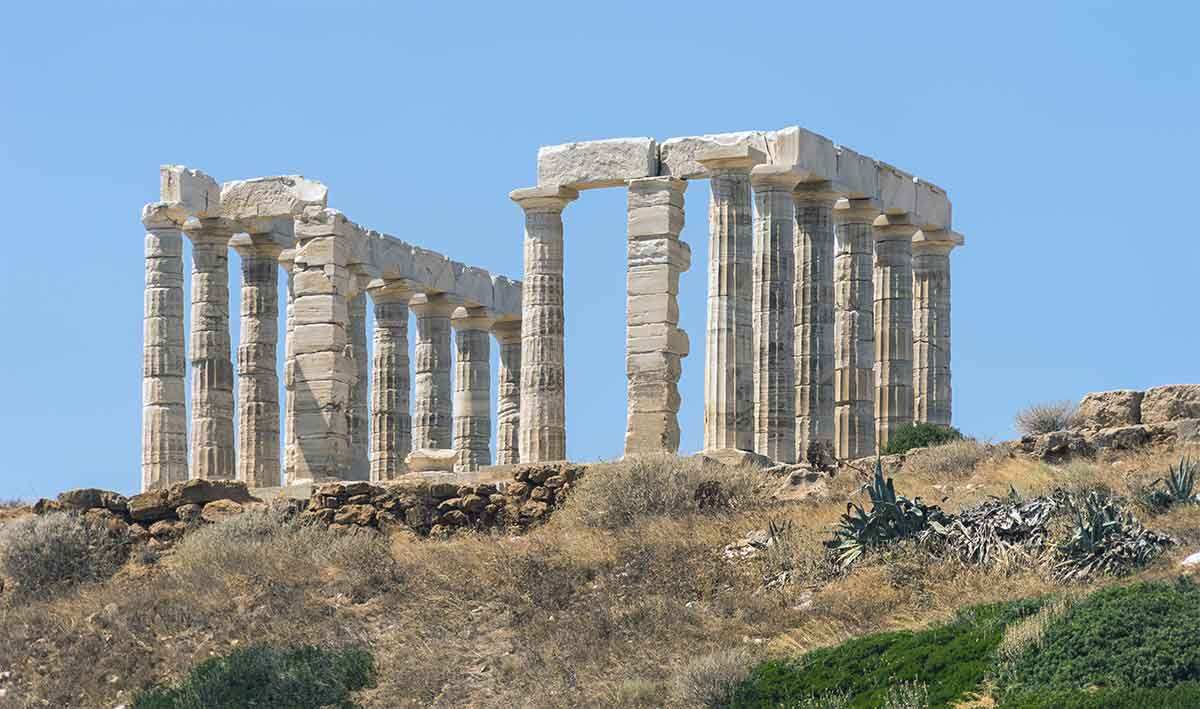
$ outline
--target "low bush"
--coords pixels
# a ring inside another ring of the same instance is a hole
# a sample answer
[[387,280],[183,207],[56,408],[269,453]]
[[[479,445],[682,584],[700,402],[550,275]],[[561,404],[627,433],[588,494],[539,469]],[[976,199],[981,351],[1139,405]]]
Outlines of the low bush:
[[991,454],[988,446],[971,439],[958,439],[924,448],[909,454],[904,463],[904,471],[936,479],[945,478],[962,478],[970,475],[980,463],[987,459]]
[[963,439],[961,432],[952,427],[923,422],[902,426],[890,435],[884,454],[903,454],[915,448],[928,447]]
[[79,583],[101,580],[110,576],[123,564],[129,553],[128,543],[123,537],[111,532],[101,522],[70,513],[57,512],[49,514],[21,517],[0,527],[0,574],[14,583],[16,594],[26,597],[58,593]]
[[1004,709],[1149,709],[1194,709],[1200,706],[1200,683],[1187,683],[1168,688],[1099,688],[1068,690],[1040,690],[1006,697],[998,706]]
[[689,661],[674,675],[674,693],[683,705],[717,709],[728,706],[738,685],[745,679],[753,663],[753,656],[745,649],[735,648],[699,656]]
[[644,455],[594,466],[572,488],[561,512],[555,515],[589,527],[615,529],[629,525],[639,519],[651,516],[679,516],[701,512],[719,512],[750,507],[765,498],[760,489],[767,481],[760,469],[750,466],[728,467],[705,462],[698,458],[687,458],[670,455]]
[[178,685],[171,687],[156,686],[140,694],[133,704],[134,709],[207,709],[215,706],[224,709],[247,709],[263,707],[287,707],[291,709],[320,709],[326,707],[349,709],[358,706],[350,700],[351,692],[374,685],[375,667],[370,653],[360,649],[333,650],[309,646],[291,649],[257,646],[236,651],[226,656],[209,659],[196,666]]
[[1015,426],[1020,435],[1038,435],[1071,428],[1076,419],[1076,406],[1072,402],[1063,401],[1032,405],[1018,412],[1015,417]]

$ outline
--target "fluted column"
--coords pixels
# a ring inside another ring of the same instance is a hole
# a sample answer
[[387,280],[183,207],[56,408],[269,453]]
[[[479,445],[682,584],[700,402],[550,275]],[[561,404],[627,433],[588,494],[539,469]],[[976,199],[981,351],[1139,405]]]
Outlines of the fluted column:
[[658,452],[677,452],[680,442],[678,381],[681,375],[681,359],[688,355],[689,341],[686,333],[678,327],[679,309],[677,299],[680,273],[690,268],[691,249],[677,237],[684,226],[684,194],[686,181],[668,176],[631,180],[628,187],[627,258],[627,429],[625,437],[625,453]]
[[167,208],[161,204],[150,204],[143,209],[142,220],[145,227],[145,275],[142,386],[143,415],[142,424],[142,490],[158,489],[188,479],[188,458],[184,379],[185,375],[182,234],[180,228],[167,214]]
[[799,179],[790,169],[782,166],[761,165],[754,168],[751,175],[755,204],[752,268],[753,290],[752,316],[753,322],[754,448],[757,453],[779,462],[794,462],[796,454],[795,429],[796,425],[794,339],[794,209],[792,192]]
[[238,435],[237,478],[252,487],[273,487],[280,485],[280,436],[279,381],[276,368],[278,335],[278,256],[281,249],[276,243],[255,243],[251,237],[239,236],[234,245],[241,258],[242,272],[241,297],[241,332],[238,351]]
[[883,214],[874,221],[874,300],[876,381],[875,412],[877,450],[884,451],[896,429],[913,423],[913,300],[912,239],[917,230],[906,215],[891,215]]
[[574,189],[555,186],[516,189],[509,196],[524,210],[525,222],[524,245],[524,273],[522,295],[522,356],[520,414],[520,460],[529,463],[566,459],[564,340],[563,240],[562,210],[579,195]]
[[[284,406],[283,423],[284,427],[283,478],[284,485],[289,485],[296,481],[295,462],[297,455],[295,429],[293,383],[285,375],[284,382]],[[288,362],[293,362],[294,318],[294,281],[293,272],[295,249],[287,249],[280,253],[278,261],[285,274],[286,283],[284,341],[284,360],[286,369]]]
[[374,482],[394,480],[407,471],[405,460],[412,448],[412,417],[410,413],[410,369],[408,337],[409,303],[412,293],[404,283],[392,283],[379,280],[372,282],[370,293],[374,306],[374,353],[371,371],[371,444],[370,479]]
[[[351,389],[351,405],[349,423],[351,455],[350,469],[346,479],[357,480],[370,480],[369,438],[370,418],[368,395],[370,377],[367,342],[366,295],[362,289],[366,281],[358,283],[358,292],[348,300],[348,335],[357,377]],[[364,281],[360,276],[356,281]]]
[[521,389],[521,322],[512,320],[498,322],[491,328],[499,347],[499,362],[497,402],[497,439],[496,462],[500,465],[520,463],[519,438]]
[[455,334],[456,355],[453,430],[453,444],[457,454],[456,471],[472,471],[491,464],[491,413],[490,330],[495,320],[485,308],[459,308],[451,321]]
[[451,330],[450,317],[457,304],[443,295],[416,294],[410,302],[410,307],[417,319],[417,332],[415,350],[415,403],[413,421],[413,449],[451,449],[453,445],[452,427],[451,350]]
[[832,211],[838,196],[826,182],[800,184],[792,194],[796,221],[795,260],[795,340],[796,461],[821,463],[834,454],[834,310],[834,232]]
[[192,293],[190,351],[189,355],[192,368],[192,477],[204,479],[232,479],[236,476],[234,430],[233,370],[229,322],[228,254],[231,227],[220,219],[189,220],[184,231],[192,243]]
[[872,224],[879,211],[870,200],[842,200],[838,202],[834,209],[835,239],[834,285],[835,289],[835,330],[834,413],[835,455],[840,459],[852,459],[875,454],[874,398],[873,249]]
[[747,146],[722,146],[702,151],[696,157],[710,172],[708,303],[705,362],[705,418],[704,445],[706,449],[731,449],[754,450],[752,286],[752,250],[753,240],[750,171],[755,164],[763,161],[762,152]]
[[915,421],[950,426],[952,422],[951,354],[951,283],[949,254],[954,247],[962,245],[963,236],[947,231],[922,231],[913,236],[913,317],[914,417]]

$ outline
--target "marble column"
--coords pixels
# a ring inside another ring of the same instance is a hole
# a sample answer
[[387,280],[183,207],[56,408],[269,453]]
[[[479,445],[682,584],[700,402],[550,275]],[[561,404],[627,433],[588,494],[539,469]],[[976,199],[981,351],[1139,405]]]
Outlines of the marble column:
[[279,382],[277,370],[278,316],[278,257],[282,249],[273,242],[256,242],[252,236],[238,235],[233,243],[241,258],[241,332],[238,351],[238,419],[237,478],[251,487],[272,487],[280,485],[280,433]]
[[[297,454],[294,426],[294,398],[292,384],[285,376],[284,387],[284,407],[283,422],[284,426],[283,477],[284,485],[290,485],[296,480],[295,465]],[[285,249],[280,255],[278,261],[285,274],[286,283],[284,341],[284,356],[285,368],[293,359],[294,319],[294,285],[293,270],[295,249]]]
[[795,335],[796,460],[811,463],[826,463],[834,456],[834,310],[834,246],[833,207],[838,198],[827,182],[800,184],[792,194],[796,224],[795,253]]
[[796,435],[794,325],[795,306],[794,297],[794,242],[795,220],[792,193],[799,179],[791,169],[783,166],[761,165],[754,168],[751,174],[755,208],[752,263],[753,295],[752,307],[753,343],[752,369],[754,389],[754,451],[775,461],[792,463],[796,458]]
[[498,321],[491,329],[499,347],[498,393],[497,406],[497,439],[496,462],[499,465],[520,463],[519,438],[521,391],[521,321]]
[[374,306],[375,325],[374,332],[374,352],[371,370],[371,443],[370,478],[374,483],[394,480],[407,471],[405,460],[412,448],[412,417],[410,413],[410,367],[408,338],[409,304],[412,293],[403,282],[389,282],[378,280],[372,282],[370,293]]
[[875,404],[876,444],[879,452],[885,450],[894,431],[913,422],[913,297],[912,238],[918,230],[910,221],[907,215],[882,214],[874,222],[874,303],[876,387]]
[[221,218],[189,220],[184,231],[192,243],[192,293],[189,356],[192,368],[192,458],[191,475],[203,479],[232,479],[236,478],[234,428],[233,370],[229,321],[228,252],[232,229]]
[[142,491],[157,489],[188,479],[187,423],[185,405],[185,353],[184,346],[182,233],[176,222],[168,217],[165,205],[156,202],[143,208],[142,219],[145,229],[145,272],[142,385],[143,414],[142,423]]
[[754,450],[752,286],[752,250],[753,240],[750,172],[753,166],[764,161],[763,153],[748,146],[721,146],[701,151],[696,159],[708,169],[710,185],[709,225],[710,229],[708,299],[705,363],[705,416],[704,449],[731,449]]
[[514,190],[509,196],[524,210],[524,273],[522,293],[522,353],[519,448],[521,462],[532,463],[566,459],[564,343],[563,236],[562,212],[567,204],[578,197],[577,191],[558,185]]
[[455,334],[456,355],[453,430],[453,445],[457,455],[455,471],[472,471],[491,464],[491,412],[490,331],[495,319],[485,308],[459,308],[451,321]]
[[685,332],[678,327],[679,309],[677,300],[680,273],[690,268],[691,249],[678,238],[684,224],[684,193],[687,181],[667,176],[632,180],[628,184],[627,261],[627,429],[625,437],[625,455],[646,452],[677,452],[680,442],[678,381],[681,375],[681,359],[688,355],[689,341]]
[[951,354],[951,284],[949,255],[952,249],[963,244],[963,236],[949,231],[919,231],[913,238],[913,357],[914,417],[915,421],[950,426],[952,419]]
[[348,300],[348,336],[357,376],[356,380],[351,389],[351,405],[349,422],[351,461],[347,480],[370,480],[369,436],[370,418],[368,394],[370,377],[367,342],[366,295],[362,289],[366,281],[360,277],[355,277],[359,291]]
[[835,237],[834,285],[835,291],[834,448],[836,457],[845,460],[875,455],[874,396],[873,252],[872,223],[880,211],[871,200],[841,199],[834,208]]
[[458,305],[444,295],[417,294],[410,300],[410,308],[417,317],[417,332],[415,350],[415,402],[413,422],[413,449],[451,449],[453,445],[451,373],[452,369],[450,316]]

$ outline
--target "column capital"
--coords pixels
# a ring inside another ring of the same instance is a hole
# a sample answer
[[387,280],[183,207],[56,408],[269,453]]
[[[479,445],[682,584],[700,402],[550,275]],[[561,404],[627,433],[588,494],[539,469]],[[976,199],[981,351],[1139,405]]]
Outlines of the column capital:
[[278,261],[281,254],[284,250],[283,245],[266,234],[256,234],[240,233],[234,235],[229,241],[229,246],[235,250],[243,258],[254,256],[273,258]]
[[920,229],[919,225],[914,222],[910,213],[902,213],[892,214],[884,213],[877,216],[873,221],[873,236],[876,241],[887,241],[904,240],[909,241]]
[[777,191],[783,191],[792,192],[799,183],[803,176],[791,166],[781,165],[760,164],[753,167],[751,171],[751,184],[756,192]]
[[195,218],[189,219],[183,224],[182,229],[185,235],[194,243],[201,243],[228,244],[236,230],[234,225],[229,219],[219,218]]
[[871,224],[880,213],[880,209],[877,202],[872,199],[851,199],[843,197],[837,200],[834,206],[833,215],[836,223],[842,224],[851,223],[864,223]]
[[794,189],[792,193],[794,201],[799,204],[819,206],[824,206],[832,209],[836,202],[844,196],[834,189],[833,184],[829,181],[819,181],[815,182],[800,182]]
[[416,293],[411,298],[409,304],[410,309],[419,317],[451,317],[455,309],[461,304],[458,299],[443,293]]
[[141,221],[146,228],[155,230],[166,229],[181,229],[182,220],[178,218],[177,212],[166,202],[153,202],[143,206],[141,213]]
[[752,146],[743,143],[732,145],[718,145],[705,148],[697,152],[695,160],[704,166],[711,174],[730,173],[749,173],[753,167],[766,162],[766,157],[763,152]]
[[912,237],[912,241],[914,252],[927,253],[940,253],[947,254],[955,248],[964,245],[965,239],[961,234],[948,230],[918,230]]
[[513,190],[509,195],[511,199],[527,212],[538,211],[560,212],[572,201],[578,198],[579,194],[575,189],[558,185],[545,185]]
[[521,331],[522,327],[521,320],[507,319],[509,320],[499,320],[495,322],[491,329],[492,334],[501,345],[520,344],[522,337]]
[[495,318],[490,309],[482,307],[474,307],[460,306],[454,310],[451,319],[451,326],[456,330],[460,331],[475,330],[490,331],[495,323]]
[[367,293],[375,303],[392,302],[401,302],[408,303],[414,295],[414,291],[410,283],[403,279],[391,279],[377,278],[369,281],[366,285],[365,289]]

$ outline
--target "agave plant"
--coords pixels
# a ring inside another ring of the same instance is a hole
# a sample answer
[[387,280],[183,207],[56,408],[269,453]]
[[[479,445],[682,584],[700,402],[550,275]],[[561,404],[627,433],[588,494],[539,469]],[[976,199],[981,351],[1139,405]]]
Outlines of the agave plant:
[[852,564],[870,549],[902,539],[915,536],[930,525],[948,521],[939,507],[927,505],[919,497],[911,500],[896,493],[893,480],[884,476],[881,461],[877,459],[872,482],[864,486],[870,498],[870,511],[855,502],[848,502],[846,512],[841,517],[831,539],[825,545],[836,553],[838,564],[844,568]]
[[1049,534],[1048,522],[1058,513],[1062,504],[1062,494],[1023,499],[1012,486],[1006,498],[991,497],[979,504],[964,510],[944,523],[935,521],[919,536],[923,542],[938,542],[940,547],[957,556],[966,565],[987,565],[1000,560],[1009,558],[1015,553],[1025,556],[1040,556],[1048,546]]
[[1054,574],[1064,580],[1080,580],[1097,573],[1120,575],[1153,559],[1166,547],[1177,542],[1170,537],[1147,529],[1130,513],[1122,508],[1116,500],[1106,494],[1093,490],[1081,501],[1070,499],[1069,504],[1075,517],[1071,537],[1057,548],[1060,560],[1054,567]]
[[1168,472],[1165,478],[1158,478],[1140,491],[1137,495],[1140,504],[1152,513],[1164,512],[1176,504],[1197,504],[1199,496],[1195,493],[1197,472],[1200,467],[1200,461],[1193,462],[1185,455],[1177,466],[1169,466]]

